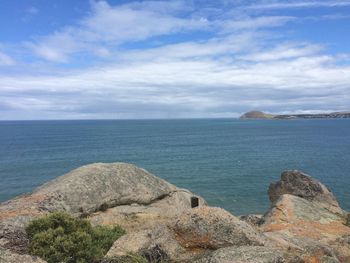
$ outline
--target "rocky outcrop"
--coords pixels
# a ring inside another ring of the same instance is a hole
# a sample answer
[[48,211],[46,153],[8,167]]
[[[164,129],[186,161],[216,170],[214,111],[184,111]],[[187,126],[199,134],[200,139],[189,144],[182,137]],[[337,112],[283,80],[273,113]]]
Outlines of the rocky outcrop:
[[220,208],[208,207],[203,199],[199,197],[199,207],[191,208],[191,198],[194,194],[187,190],[179,188],[133,165],[120,163],[112,164],[94,164],[81,167],[40,187],[31,193],[0,204],[0,263],[20,262],[37,263],[45,262],[28,254],[28,240],[24,230],[27,223],[32,219],[52,211],[66,211],[76,216],[85,217],[94,225],[121,225],[127,233],[115,242],[106,256],[106,262],[113,262],[112,257],[124,258],[131,252],[138,253],[155,262],[167,261],[178,262],[212,262],[289,263],[315,263],[336,262],[345,263],[350,262],[350,231],[348,214],[342,210],[332,192],[324,185],[317,180],[299,171],[287,171],[282,173],[281,180],[270,185],[268,193],[271,201],[271,207],[264,216],[252,215],[237,217]]
[[314,178],[313,178],[306,174],[296,170],[282,172],[281,180],[275,183],[270,184],[269,188],[268,193],[271,203],[275,203],[283,194],[288,194],[300,197],[306,200],[310,201],[319,205],[332,212],[344,216],[344,211],[340,207],[336,199],[330,190],[324,185]]
[[[8,248],[15,253],[26,253],[28,242],[24,230],[27,223],[34,218],[53,211],[66,211],[74,215],[88,217],[94,225],[111,225],[120,224],[128,230],[146,229],[152,225],[163,224],[185,210],[191,208],[190,199],[193,194],[187,190],[179,188],[153,175],[142,169],[130,164],[120,163],[114,163],[108,164],[98,163],[81,167],[66,174],[38,188],[31,193],[5,202],[0,205],[0,246]],[[205,201],[199,197],[199,205],[205,205]]]
[[134,203],[142,205],[147,205],[153,202],[164,198],[178,189],[176,187],[142,169],[130,164],[120,163],[107,164],[99,163],[81,167],[46,184],[36,190],[33,195],[42,195],[51,198],[43,204],[48,211],[64,210],[74,214],[85,213],[90,213],[112,207]]
[[350,234],[350,228],[346,225],[345,212],[340,208],[338,203],[334,196],[327,187],[315,179],[299,171],[287,171],[283,173],[279,182],[271,184],[268,191],[272,206],[270,210],[263,216],[263,224],[259,227],[268,237],[281,247],[292,249],[306,262],[322,262],[327,259],[350,259],[350,246],[345,242],[340,246],[335,246],[340,243],[335,241],[339,238]]
[[260,246],[264,245],[265,240],[259,232],[255,230],[252,226],[245,222],[240,220],[236,217],[221,208],[207,207],[203,207],[197,208],[185,212],[177,218],[176,222],[173,228],[177,235],[177,238],[184,248],[195,248],[216,249],[231,246],[256,245]]
[[175,262],[192,262],[192,259],[200,257],[208,251],[214,250],[219,248],[236,246],[235,247],[251,245],[258,246],[263,246],[267,240],[262,234],[247,223],[240,220],[226,211],[220,208],[210,207],[200,207],[185,211],[173,220],[164,225],[155,226],[145,230],[133,232],[127,234],[116,241],[108,253],[106,257],[120,256],[127,255],[128,251],[141,254],[147,251],[151,251],[155,246],[161,250],[163,255],[167,255],[167,258]]

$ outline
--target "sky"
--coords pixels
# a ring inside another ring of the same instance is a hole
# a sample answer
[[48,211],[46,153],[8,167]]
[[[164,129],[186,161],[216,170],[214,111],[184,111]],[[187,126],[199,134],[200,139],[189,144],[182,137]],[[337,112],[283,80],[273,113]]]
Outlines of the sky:
[[300,1],[296,0],[228,0],[146,1],[48,0],[0,0],[0,120],[67,119],[142,119],[165,118],[234,118],[249,110],[260,110],[272,113],[314,113],[350,110],[350,0],[329,1],[325,0]]

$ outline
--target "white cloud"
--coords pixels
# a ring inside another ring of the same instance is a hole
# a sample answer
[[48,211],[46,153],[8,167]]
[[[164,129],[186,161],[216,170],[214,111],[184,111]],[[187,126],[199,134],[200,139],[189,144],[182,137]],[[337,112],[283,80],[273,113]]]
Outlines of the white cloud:
[[[105,54],[106,49],[105,45],[115,47],[122,43],[130,41],[132,42],[144,40],[155,36],[171,34],[183,31],[203,29],[207,26],[207,21],[202,19],[180,18],[172,15],[173,10],[182,6],[180,4],[168,3],[164,2],[159,5],[163,8],[150,3],[141,5],[130,4],[113,7],[106,2],[101,1],[99,2],[93,2],[93,8],[92,15],[84,19],[77,25],[73,27],[68,27],[58,31],[51,35],[37,38],[37,41],[30,43],[26,43],[37,55],[45,59],[57,62],[67,62],[69,59],[69,55],[79,52],[89,51],[96,54],[95,50],[100,50],[96,53],[101,55],[101,51]],[[153,10],[154,6],[158,8]],[[167,6],[169,8],[167,13]]]
[[350,1],[344,1],[338,0],[340,1],[277,1],[273,2],[269,1],[263,1],[259,4],[255,4],[248,7],[250,9],[286,9],[305,8],[309,8],[328,7],[330,8],[335,7],[339,7],[350,6]]
[[8,55],[0,51],[0,66],[12,66],[16,64],[15,60],[13,59]]
[[69,54],[76,52],[84,48],[84,43],[79,42],[76,38],[76,36],[73,29],[67,28],[63,31],[57,32],[49,36],[45,37],[41,37],[37,43],[26,42],[25,45],[33,50],[35,54],[47,60],[57,62],[68,62],[69,58]]
[[[281,26],[296,19],[291,16],[268,16],[252,17],[248,16],[236,17],[228,11],[226,16],[217,18],[210,20],[203,16],[191,15],[194,11],[193,6],[182,1],[168,2],[136,2],[128,4],[113,6],[103,1],[98,2],[92,2],[92,14],[80,21],[77,25],[64,28],[48,36],[37,37],[36,41],[25,44],[32,49],[36,55],[50,61],[59,62],[70,62],[70,56],[79,53],[83,53],[94,54],[101,57],[106,57],[113,54],[112,50],[118,50],[118,46],[122,44],[148,40],[158,36],[174,35],[178,33],[191,32],[202,32],[210,33],[214,32],[222,34],[231,34],[238,31],[255,31],[264,28],[269,28]],[[179,11],[190,13],[186,16],[178,15]]]
[[231,20],[219,21],[220,24],[224,31],[228,31],[231,32],[232,30],[251,29],[267,28],[271,27],[275,27],[283,25],[295,19],[295,17],[289,16],[259,16],[261,17],[256,17],[237,20]]
[[259,52],[249,54],[241,57],[242,59],[254,61],[260,61],[275,60],[288,59],[313,55],[318,53],[324,49],[322,46],[318,45],[292,45],[286,44],[288,45],[282,45],[270,50],[265,49]]
[[[136,64],[131,61],[57,75],[15,78],[9,77],[0,77],[2,101],[10,104],[16,109],[24,112],[35,111],[35,114],[49,118],[129,118],[175,117],[235,116],[240,112],[254,108],[267,109],[274,112],[290,111],[341,110],[345,109],[350,98],[350,66],[337,66],[337,58],[321,54],[314,45],[293,46],[289,44],[273,48],[284,55],[283,50],[297,50],[301,56],[294,56],[295,52],[285,60],[285,55],[276,60],[267,59],[245,63],[240,60],[221,60],[205,55],[194,60],[181,56],[170,59],[135,60]],[[165,53],[164,48],[159,48],[159,56]],[[151,56],[156,56],[157,50],[153,48]],[[206,44],[202,43],[204,49]]]
[[[275,28],[300,19],[293,16],[271,16],[258,12],[238,14],[230,10],[220,11],[223,15],[218,15],[212,10],[200,12],[186,1],[166,2],[142,1],[112,7],[105,2],[92,2],[93,8],[92,13],[77,24],[62,29],[47,36],[37,37],[34,41],[25,43],[38,56],[50,61],[65,63],[74,61],[74,54],[86,55],[93,66],[74,69],[74,62],[66,68],[45,64],[34,63],[35,73],[22,73],[19,64],[17,74],[0,74],[0,110],[4,113],[1,118],[104,118],[217,117],[237,116],[241,112],[255,108],[272,112],[314,112],[330,110],[344,110],[349,106],[350,94],[350,77],[349,54],[334,55],[328,53],[326,44],[319,44],[308,41],[291,41],[285,32]],[[270,2],[264,8],[279,8],[299,7],[298,2],[289,2],[287,6],[282,2]],[[178,34],[191,32],[205,36],[186,40],[178,38]],[[138,41],[147,41],[148,46],[127,48],[121,44],[135,43]],[[11,64],[12,59],[0,52],[0,64]],[[165,42],[159,41],[156,36],[170,36],[174,41]],[[95,56],[99,59],[95,62],[90,56]],[[262,4],[256,8],[264,9]]]

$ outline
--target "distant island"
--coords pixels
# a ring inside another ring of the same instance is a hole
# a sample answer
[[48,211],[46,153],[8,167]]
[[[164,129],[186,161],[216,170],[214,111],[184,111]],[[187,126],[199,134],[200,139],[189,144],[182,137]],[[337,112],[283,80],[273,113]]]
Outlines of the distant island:
[[309,119],[330,118],[350,118],[350,112],[334,112],[330,113],[310,114],[287,114],[279,115],[269,114],[259,111],[250,111],[245,113],[238,119]]

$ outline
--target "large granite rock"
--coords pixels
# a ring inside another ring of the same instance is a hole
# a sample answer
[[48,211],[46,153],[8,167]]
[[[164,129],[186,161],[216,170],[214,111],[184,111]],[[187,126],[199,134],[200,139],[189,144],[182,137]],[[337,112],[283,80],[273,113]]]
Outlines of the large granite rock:
[[336,199],[330,190],[324,185],[314,178],[308,175],[296,170],[289,171],[284,171],[281,176],[281,180],[275,183],[270,184],[269,188],[268,193],[271,203],[275,203],[283,194],[288,194],[300,197],[309,201],[315,202],[334,213],[337,213],[344,216],[344,212],[340,207]]
[[173,227],[179,241],[183,247],[192,248],[198,248],[217,249],[223,247],[232,246],[255,245],[264,245],[265,241],[264,237],[249,224],[239,219],[221,208],[209,207],[200,207],[185,212],[178,217],[174,226]]
[[[88,217],[94,225],[108,224],[112,225],[120,224],[128,230],[146,229],[155,224],[164,223],[183,211],[191,208],[190,199],[193,194],[187,190],[179,188],[153,175],[142,169],[130,164],[120,163],[97,163],[78,168],[38,188],[31,193],[0,204],[0,246],[8,248],[16,252],[25,253],[28,242],[24,230],[27,223],[32,219],[53,211],[66,211],[74,215]],[[205,201],[200,198],[199,205],[204,205]]]
[[190,198],[194,195],[187,190],[179,188],[133,165],[120,163],[111,164],[94,164],[81,167],[38,188],[32,193],[5,202],[0,205],[0,263],[20,262],[43,263],[40,259],[27,255],[28,241],[24,229],[27,223],[32,219],[52,211],[66,211],[76,216],[85,216],[95,225],[110,225],[121,224],[128,233],[116,241],[108,253],[107,257],[122,257],[131,252],[139,253],[156,262],[163,260],[170,260],[176,262],[243,262],[261,263],[274,262],[303,263],[350,262],[350,229],[346,214],[340,207],[336,199],[326,186],[310,176],[297,171],[288,171],[283,173],[280,181],[270,185],[269,194],[272,205],[270,209],[263,217],[253,215],[237,218],[221,208],[207,207],[203,199],[199,197],[199,207],[191,209]]
[[[135,203],[127,205],[122,205],[111,208],[105,211],[101,211],[90,214],[88,218],[93,225],[113,225],[117,222],[128,232],[133,232],[152,228],[161,224],[166,225],[178,215],[191,208],[190,198],[194,195],[187,190],[175,188],[165,197],[154,201],[147,205]],[[199,198],[199,203],[201,207],[206,204],[202,198]]]
[[151,251],[156,247],[170,260],[174,262],[192,262],[194,258],[200,257],[207,251],[224,247],[233,246],[244,246],[248,245],[261,246],[267,241],[266,238],[247,223],[240,220],[226,211],[220,208],[206,207],[200,207],[184,211],[172,221],[168,221],[166,225],[153,226],[144,230],[129,233],[117,240],[109,251],[106,257],[122,256],[130,252],[142,254],[146,251]]
[[52,198],[43,204],[47,210],[51,211],[60,210],[64,210],[74,214],[85,213],[91,213],[100,210],[103,206],[106,208],[135,203],[144,205],[148,205],[156,200],[162,199],[178,188],[142,169],[130,164],[120,163],[96,163],[98,164],[87,165],[74,170],[38,188],[33,195],[43,195]]
[[287,171],[282,174],[281,181],[270,185],[269,194],[272,205],[271,209],[264,215],[260,229],[278,246],[287,249],[300,257],[305,262],[348,262],[339,260],[341,259],[350,260],[350,245],[346,242],[338,242],[340,237],[348,236],[350,233],[350,229],[346,224],[345,212],[340,207],[336,199],[326,186],[315,179],[298,171]]

